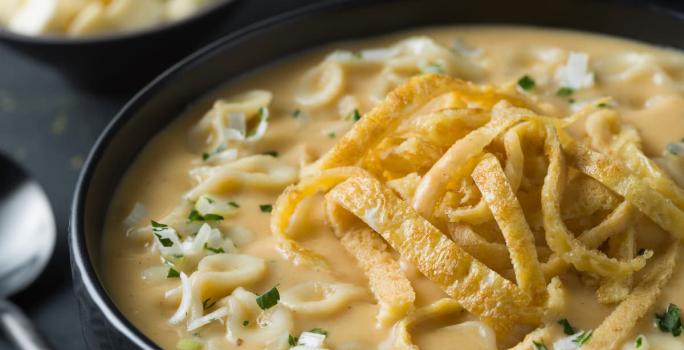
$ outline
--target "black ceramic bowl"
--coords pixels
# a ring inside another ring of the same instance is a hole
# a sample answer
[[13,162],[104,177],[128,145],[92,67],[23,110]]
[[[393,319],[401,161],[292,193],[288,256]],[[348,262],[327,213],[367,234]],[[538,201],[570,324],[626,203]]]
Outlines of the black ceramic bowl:
[[674,14],[654,9],[636,8],[615,2],[571,0],[513,2],[506,0],[455,1],[451,0],[398,0],[378,2],[338,1],[323,3],[263,22],[217,41],[179,63],[158,78],[131,100],[113,120],[100,137],[85,163],[74,197],[70,234],[75,287],[80,304],[85,337],[90,349],[158,348],[153,342],[134,327],[118,309],[103,286],[99,275],[102,228],[108,204],[120,179],[147,140],[171,121],[187,105],[208,91],[249,71],[296,53],[334,40],[358,38],[425,25],[471,23],[515,23],[579,29],[628,37],[662,45],[684,49],[684,20]]
[[30,36],[15,33],[0,27],[0,42],[1,42],[33,59],[54,67],[78,85],[101,90],[121,90],[138,83],[145,83],[200,45],[209,32],[215,28],[227,14],[235,0],[219,0],[187,18],[136,31],[82,37],[48,36]]

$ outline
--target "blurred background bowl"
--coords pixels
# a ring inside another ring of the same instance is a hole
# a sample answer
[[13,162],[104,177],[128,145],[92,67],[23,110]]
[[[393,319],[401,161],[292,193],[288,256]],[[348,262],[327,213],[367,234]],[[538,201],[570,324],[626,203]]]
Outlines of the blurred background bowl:
[[216,0],[216,2],[207,6],[189,17],[139,30],[78,37],[51,35],[30,36],[16,33],[0,27],[0,41],[29,58],[37,60],[58,70],[74,83],[85,88],[101,91],[119,91],[136,87],[149,80],[205,42],[229,13],[233,4],[239,0]]

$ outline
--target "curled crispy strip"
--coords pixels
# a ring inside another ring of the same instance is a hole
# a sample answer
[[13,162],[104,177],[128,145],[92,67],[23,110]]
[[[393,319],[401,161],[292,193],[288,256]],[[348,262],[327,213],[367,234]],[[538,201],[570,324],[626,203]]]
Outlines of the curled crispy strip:
[[447,185],[457,175],[464,176],[458,172],[470,159],[480,154],[485,147],[491,143],[493,139],[521,119],[523,115],[512,115],[507,110],[510,105],[506,103],[499,103],[494,107],[492,120],[482,127],[475,130],[453,144],[447,151],[432,167],[423,177],[417,188],[412,205],[420,214],[429,219],[433,217],[434,208],[446,191]]
[[323,156],[319,164],[320,169],[325,169],[343,166],[354,165],[370,149],[379,143],[388,134],[406,117],[417,111],[424,105],[434,98],[444,93],[454,90],[475,91],[476,87],[459,80],[455,80],[445,76],[430,74],[425,74],[413,78],[389,93],[385,100],[368,113],[348,132],[335,145],[332,149]]
[[450,236],[455,243],[478,260],[482,262],[494,270],[499,272],[512,267],[508,249],[505,244],[489,242],[473,231],[469,225],[456,223],[448,225]]
[[560,144],[555,128],[547,125],[546,129],[547,133],[545,148],[549,161],[548,171],[543,184],[541,202],[547,243],[552,250],[580,271],[592,272],[604,277],[624,277],[644,267],[648,258],[652,256],[652,252],[647,252],[643,255],[627,261],[620,261],[608,257],[600,251],[589,249],[570,233],[562,220],[560,209],[560,200],[566,182],[567,170]]
[[413,327],[417,324],[427,320],[455,313],[463,309],[454,299],[448,298],[443,298],[431,304],[417,310],[398,322],[393,328],[388,344],[384,344],[385,348],[395,350],[420,350],[417,346],[413,344],[410,332]]
[[326,201],[327,217],[335,233],[339,238],[342,245],[356,260],[363,270],[369,281],[369,286],[380,306],[377,317],[380,324],[385,325],[389,324],[404,316],[412,310],[415,299],[415,293],[410,282],[401,269],[399,263],[393,258],[385,241],[377,234],[334,202]]
[[537,255],[534,237],[527,223],[520,204],[507,180],[505,173],[498,161],[492,154],[486,154],[474,170],[472,176],[484,199],[487,203],[503,235],[509,250],[515,273],[517,282],[521,289],[526,292],[536,301],[542,302],[546,299],[545,280]]
[[514,325],[520,323],[538,323],[540,315],[539,310],[530,307],[531,298],[516,286],[474,258],[448,238],[377,180],[371,177],[354,177],[335,187],[326,195],[326,199],[336,202],[362,220],[378,233],[396,250],[428,278],[444,289],[446,293],[455,299],[466,309],[472,313],[479,316],[499,333],[505,333]]
[[630,333],[636,324],[646,313],[655,302],[661,291],[670,278],[677,262],[680,247],[678,241],[670,244],[666,252],[653,262],[639,283],[628,297],[616,307],[610,315],[594,330],[593,335],[581,349],[585,350],[600,350],[617,348]]
[[[577,239],[589,249],[596,249],[607,239],[627,229],[629,225],[632,221],[632,217],[636,210],[629,202],[624,201],[598,225],[582,233]],[[544,273],[547,279],[553,276],[557,276],[564,272],[570,265],[557,254],[553,254],[543,266]]]
[[[604,278],[600,286],[597,291],[597,300],[602,303],[607,304],[611,304],[619,302],[625,299],[629,295],[633,280],[633,276],[626,276],[622,278]],[[608,252],[612,257],[625,260],[633,258],[636,252],[636,241],[635,243],[636,231],[633,225],[626,230],[617,235],[611,237],[608,242]]]
[[562,148],[567,152],[570,162],[581,171],[597,180],[612,190],[621,195],[662,228],[680,239],[684,239],[684,212],[675,205],[671,200],[652,188],[628,171],[624,166],[612,160],[607,156],[587,149],[566,138]]
[[288,258],[292,259],[297,264],[302,263],[306,263],[318,268],[327,269],[328,267],[326,259],[312,251],[301,246],[290,237],[287,232],[290,225],[290,221],[299,203],[308,197],[312,196],[317,193],[326,191],[348,178],[354,176],[363,176],[367,174],[365,170],[355,167],[342,167],[323,171],[319,171],[311,176],[301,180],[298,184],[287,187],[279,197],[274,206],[271,217],[271,230],[281,249]]

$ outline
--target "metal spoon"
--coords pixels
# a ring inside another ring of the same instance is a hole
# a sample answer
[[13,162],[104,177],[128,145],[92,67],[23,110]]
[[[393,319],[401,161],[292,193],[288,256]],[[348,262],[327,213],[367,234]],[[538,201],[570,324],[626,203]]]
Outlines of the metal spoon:
[[38,277],[50,258],[54,248],[56,236],[55,222],[48,199],[39,184],[31,179],[28,174],[12,161],[0,154],[0,326],[14,343],[22,350],[36,350],[49,349],[30,321],[20,309],[7,300],[9,296],[25,288]]

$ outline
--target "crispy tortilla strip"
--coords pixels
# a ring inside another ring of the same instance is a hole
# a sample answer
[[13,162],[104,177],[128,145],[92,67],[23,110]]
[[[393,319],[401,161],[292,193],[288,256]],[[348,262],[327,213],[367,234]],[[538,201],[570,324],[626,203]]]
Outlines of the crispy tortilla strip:
[[370,288],[380,306],[377,318],[380,325],[388,325],[403,317],[414,308],[415,294],[410,282],[401,269],[399,264],[393,257],[387,245],[383,239],[355,217],[334,202],[326,201],[327,215],[334,232],[339,238],[342,245],[357,261],[368,279]]
[[[601,244],[609,238],[626,230],[632,222],[632,218],[636,210],[629,202],[624,201],[598,225],[582,233],[577,239],[589,249],[598,249]],[[553,254],[543,266],[544,273],[547,279],[565,272],[570,265],[557,254]]]
[[522,209],[514,193],[498,160],[493,155],[489,154],[484,156],[471,175],[487,203],[505,239],[513,265],[517,282],[521,289],[527,293],[537,302],[543,302],[546,298],[546,283],[537,254],[534,237],[527,223]]
[[404,350],[419,350],[419,347],[413,344],[410,332],[414,326],[421,322],[440,317],[456,313],[463,309],[458,302],[450,298],[443,298],[429,305],[419,309],[409,315],[397,323],[393,328],[388,343],[382,345],[381,349]]
[[508,249],[505,244],[489,242],[479,235],[468,225],[464,224],[455,223],[448,225],[450,236],[455,243],[475,258],[499,273],[512,267]]
[[[454,180],[458,176],[467,176],[459,171],[469,160],[476,156],[500,134],[523,118],[525,114],[516,114],[511,112],[512,108],[509,103],[500,102],[492,109],[492,120],[482,127],[475,130],[453,144],[447,151],[432,167],[423,177],[417,188],[413,201],[413,207],[425,218],[432,220],[435,206],[444,195],[449,182]],[[528,115],[534,112],[528,111]]]
[[330,269],[325,258],[308,249],[301,246],[289,236],[287,232],[290,225],[290,221],[299,203],[305,199],[320,192],[324,192],[348,178],[354,176],[365,176],[368,174],[365,170],[355,167],[342,167],[323,171],[317,171],[311,176],[301,180],[298,184],[289,186],[284,190],[275,203],[271,216],[271,230],[280,248],[288,259],[292,259],[295,264],[305,263],[319,269]]
[[424,275],[441,287],[467,310],[480,317],[499,333],[506,333],[513,325],[521,323],[530,324],[538,324],[540,317],[540,309],[530,307],[531,299],[529,295],[485,265],[475,259],[443,234],[391,191],[377,180],[370,177],[354,177],[334,187],[325,197],[336,202],[362,220],[378,233],[404,258],[408,260]]
[[633,175],[621,164],[612,160],[608,156],[589,150],[566,138],[562,148],[567,152],[569,162],[581,171],[599,181],[612,190],[621,195],[667,232],[680,239],[684,239],[684,211],[680,210],[671,200],[649,186],[637,177]]
[[447,92],[454,90],[461,91],[465,94],[476,94],[481,93],[478,87],[460,80],[456,80],[442,75],[426,74],[412,78],[407,82],[390,92],[385,99],[372,110],[365,115],[338,141],[332,149],[323,156],[319,164],[320,169],[325,169],[356,164],[368,151],[384,139],[389,133],[393,131],[404,118],[413,114],[434,98]]
[[647,252],[643,255],[627,261],[620,261],[608,257],[600,251],[589,249],[570,233],[562,220],[560,206],[561,198],[567,179],[567,169],[561,148],[554,126],[546,125],[547,135],[545,145],[545,150],[549,159],[548,171],[543,185],[541,202],[547,243],[552,250],[580,271],[591,272],[603,277],[621,278],[637,271],[644,267],[648,258],[652,256],[652,252]]
[[[606,304],[611,304],[619,302],[625,299],[628,295],[631,289],[633,281],[633,276],[627,276],[623,278],[604,278],[600,286],[597,291],[597,298],[599,302]],[[613,257],[624,260],[633,258],[636,252],[636,241],[635,243],[636,231],[634,226],[630,226],[627,230],[617,235],[611,237],[608,242],[608,254]]]
[[596,350],[617,349],[624,341],[639,320],[645,315],[655,302],[662,289],[669,280],[676,265],[680,247],[679,241],[670,243],[666,252],[654,261],[645,272],[644,276],[628,297],[616,307],[610,315],[594,330],[593,335],[581,349],[585,350]]

